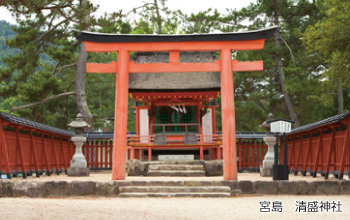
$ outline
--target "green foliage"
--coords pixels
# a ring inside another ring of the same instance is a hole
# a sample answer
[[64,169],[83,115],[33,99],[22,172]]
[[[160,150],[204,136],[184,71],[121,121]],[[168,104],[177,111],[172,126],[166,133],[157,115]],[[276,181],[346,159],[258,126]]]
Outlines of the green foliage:
[[[318,65],[322,65],[327,68],[324,70],[325,78],[334,82],[341,80],[345,88],[350,88],[350,43],[350,2],[345,0],[326,0],[317,6],[325,12],[325,17],[313,25],[308,27],[304,35],[303,41],[307,48],[307,51],[310,55],[315,57],[314,62]],[[349,109],[349,104],[347,104],[347,109]],[[348,94],[347,90],[343,90]]]

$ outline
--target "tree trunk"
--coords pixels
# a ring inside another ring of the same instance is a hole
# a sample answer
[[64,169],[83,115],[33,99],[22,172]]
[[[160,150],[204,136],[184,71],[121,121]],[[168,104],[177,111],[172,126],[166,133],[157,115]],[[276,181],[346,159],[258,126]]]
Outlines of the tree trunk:
[[[85,122],[87,122],[90,126],[88,130],[89,131],[94,131],[93,120],[92,115],[89,109],[87,102],[85,88],[85,82],[86,66],[88,54],[85,47],[84,43],[80,43],[80,50],[78,58],[76,65],[75,84],[75,90],[76,102],[78,111],[82,114],[83,117]],[[88,4],[87,0],[80,0],[80,6]],[[88,20],[89,16],[85,16],[83,22]],[[89,30],[88,26],[86,24],[84,30]]]
[[155,5],[156,9],[157,17],[158,29],[157,33],[160,34],[162,33],[162,26],[161,22],[162,23],[161,19],[158,5],[157,0],[154,0]]
[[344,105],[343,95],[342,80],[339,80],[338,83],[338,90],[337,94],[338,98],[338,114],[342,114],[343,113]]
[[297,116],[294,110],[294,107],[289,94],[286,92],[285,79],[285,75],[283,71],[282,57],[280,52],[281,44],[280,40],[279,23],[279,15],[278,0],[274,0],[274,23],[277,27],[277,29],[275,35],[275,42],[277,50],[276,54],[277,60],[277,72],[278,72],[281,89],[284,96],[285,103],[287,107],[291,120],[295,121],[294,127],[299,127],[299,121]]
[[94,130],[93,126],[93,122],[92,115],[88,107],[85,90],[85,81],[86,65],[88,54],[85,47],[84,43],[81,43],[80,48],[78,59],[76,66],[75,83],[75,88],[76,102],[78,110],[83,116],[84,120],[90,125],[89,131],[93,131]]

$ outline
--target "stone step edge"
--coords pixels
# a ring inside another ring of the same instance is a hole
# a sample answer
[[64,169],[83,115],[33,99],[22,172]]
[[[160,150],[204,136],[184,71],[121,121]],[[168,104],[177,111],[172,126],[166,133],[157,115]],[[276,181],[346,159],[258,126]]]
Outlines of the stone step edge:
[[203,165],[149,165],[148,171],[149,170],[203,170],[204,172],[204,168]]
[[171,160],[169,161],[148,161],[144,162],[144,160],[142,163],[150,165],[203,165],[204,161],[198,160],[191,160],[175,161]]
[[221,180],[223,181],[217,180],[219,181],[213,180],[215,181],[206,181],[182,180],[171,180],[165,181],[157,180],[155,181],[121,181],[118,183],[120,187],[129,186],[228,186],[228,182]]
[[188,192],[184,193],[121,193],[120,192],[119,197],[231,197],[231,193],[216,193],[218,192],[212,193],[197,193]]
[[199,192],[206,193],[216,193],[214,192],[223,193],[231,193],[231,188],[228,186],[125,186],[119,188],[119,192],[122,193],[129,193],[133,192],[138,193],[157,193],[155,192],[161,193],[159,192],[167,193],[171,193],[182,192],[187,193],[191,192],[195,193],[196,192],[201,193]]

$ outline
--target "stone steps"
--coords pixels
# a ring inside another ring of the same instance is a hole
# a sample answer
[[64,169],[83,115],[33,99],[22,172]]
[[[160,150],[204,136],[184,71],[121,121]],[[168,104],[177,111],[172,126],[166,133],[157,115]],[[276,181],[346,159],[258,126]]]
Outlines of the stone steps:
[[150,165],[149,166],[149,170],[203,170],[203,166],[201,165],[186,165],[188,164],[180,165],[179,165],[159,164],[152,165],[154,164]]
[[216,197],[214,198],[221,197],[228,197],[232,196],[228,193],[123,193],[118,196],[123,197]]
[[219,186],[228,186],[229,182],[224,180],[220,181],[214,180],[210,181],[206,180],[205,181],[191,180],[184,180],[162,181],[158,180],[154,181],[129,181],[123,180],[125,181],[118,181],[119,188],[120,187],[125,187],[136,186],[141,187],[145,186],[150,187],[155,186],[159,186],[180,187],[198,187],[207,186],[207,187],[214,186],[212,187]]
[[202,161],[198,160],[181,160],[183,161],[179,160],[177,161],[175,160],[171,160],[167,161],[155,161],[145,162],[148,163],[150,165],[202,165],[203,163]]
[[169,176],[186,177],[200,177],[205,176],[205,171],[203,170],[150,170],[147,172],[147,176]]
[[196,177],[205,176],[205,171],[201,162],[199,161],[157,161],[149,164],[147,175],[148,176],[169,176],[188,177]]
[[230,186],[227,186],[224,181],[165,181],[134,181],[130,182],[119,182],[119,196],[122,197],[231,197],[231,190]]
[[120,187],[120,193],[225,193],[230,192],[230,187],[226,186],[191,186],[193,187],[179,186],[127,186],[123,187]]

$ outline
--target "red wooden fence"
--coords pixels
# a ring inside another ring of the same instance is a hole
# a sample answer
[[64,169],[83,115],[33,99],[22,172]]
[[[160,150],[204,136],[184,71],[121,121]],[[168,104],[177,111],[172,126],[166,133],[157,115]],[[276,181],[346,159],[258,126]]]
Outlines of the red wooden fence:
[[24,178],[28,175],[36,174],[38,176],[44,173],[48,175],[54,172],[59,173],[67,170],[70,165],[70,162],[75,151],[74,144],[68,140],[72,137],[64,135],[21,125],[11,123],[0,118],[0,170],[1,174],[7,174],[8,179],[13,175],[22,174]]
[[83,145],[82,151],[86,158],[87,162],[87,166],[91,169],[111,169],[112,167],[112,163],[113,141],[110,139],[98,139],[96,140],[92,139],[87,141],[88,142]]
[[[261,165],[265,155],[267,151],[267,145],[261,141],[240,139],[237,143],[238,171],[246,170],[259,171]],[[112,163],[113,141],[110,139],[90,139],[83,147],[83,153],[87,160],[88,167],[92,169],[112,169]]]
[[308,172],[315,177],[319,172],[327,179],[330,173],[341,179],[342,179],[344,174],[349,174],[350,170],[350,150],[349,146],[350,140],[350,118],[348,117],[341,121],[337,121],[303,131],[289,134],[287,139],[288,155],[288,159],[289,169],[297,175],[300,171],[304,176]]

